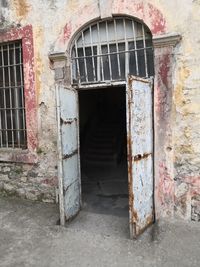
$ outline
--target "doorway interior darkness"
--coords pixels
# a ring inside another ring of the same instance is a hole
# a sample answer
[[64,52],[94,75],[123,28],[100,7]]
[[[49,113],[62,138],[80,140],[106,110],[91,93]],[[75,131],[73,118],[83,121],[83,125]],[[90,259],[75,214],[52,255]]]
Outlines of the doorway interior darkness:
[[126,217],[128,222],[128,180],[127,163],[126,118],[126,98],[125,87],[110,87],[102,89],[94,89],[79,91],[79,100],[80,142],[81,168],[82,206],[83,210],[95,213]]

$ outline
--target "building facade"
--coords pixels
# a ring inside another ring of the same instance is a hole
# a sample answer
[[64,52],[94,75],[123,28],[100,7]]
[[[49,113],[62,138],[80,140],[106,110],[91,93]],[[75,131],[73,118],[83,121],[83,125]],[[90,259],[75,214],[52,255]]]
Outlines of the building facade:
[[200,1],[185,0],[180,2],[176,1],[152,0],[147,1],[113,0],[108,1],[100,0],[70,1],[53,0],[49,1],[11,0],[1,0],[0,40],[1,56],[0,89],[1,105],[0,190],[7,194],[12,194],[32,200],[39,200],[47,202],[55,202],[58,197],[59,174],[58,127],[56,95],[56,86],[63,85],[69,88],[73,86],[72,78],[74,71],[72,49],[78,39],[79,34],[90,25],[96,25],[103,21],[111,21],[117,19],[128,19],[142,23],[151,32],[154,57],[154,79],[152,107],[154,111],[154,139],[153,143],[154,151],[154,206],[156,218],[180,218],[188,220],[200,221],[200,84],[200,38],[198,34],[200,23]]

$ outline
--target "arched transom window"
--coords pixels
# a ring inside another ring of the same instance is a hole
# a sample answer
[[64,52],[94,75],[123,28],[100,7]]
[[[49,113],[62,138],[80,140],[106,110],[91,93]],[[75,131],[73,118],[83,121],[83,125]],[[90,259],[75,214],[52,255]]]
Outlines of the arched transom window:
[[72,84],[86,84],[108,82],[122,81],[126,80],[128,74],[131,74],[142,77],[149,77],[153,75],[153,56],[152,35],[148,28],[140,22],[134,20],[129,18],[120,18],[122,17],[104,21],[100,21],[91,25],[80,32],[75,39],[72,45],[71,57],[72,59]]

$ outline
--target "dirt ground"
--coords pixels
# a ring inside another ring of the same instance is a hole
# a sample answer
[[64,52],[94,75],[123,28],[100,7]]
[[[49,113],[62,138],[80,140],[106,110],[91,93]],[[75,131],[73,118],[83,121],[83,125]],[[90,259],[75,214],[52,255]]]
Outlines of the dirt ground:
[[58,226],[58,221],[59,215],[57,206],[52,204],[36,203],[20,199],[0,197],[0,267],[21,267],[25,266],[30,267],[35,266],[39,267],[82,266],[118,266],[122,267],[127,266],[137,267],[150,266],[155,267],[159,266],[166,267],[181,266],[179,267],[200,266],[200,223],[195,223],[171,222],[163,221],[158,223],[153,226],[137,240],[130,240],[128,234],[128,222],[126,218],[113,215],[96,213],[92,210],[82,210],[73,222],[64,227]]

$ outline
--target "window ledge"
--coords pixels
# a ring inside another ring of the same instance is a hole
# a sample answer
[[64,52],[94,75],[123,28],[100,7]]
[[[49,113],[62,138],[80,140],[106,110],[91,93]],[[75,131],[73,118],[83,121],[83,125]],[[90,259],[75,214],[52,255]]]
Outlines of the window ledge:
[[37,154],[32,152],[28,150],[16,149],[10,149],[2,148],[4,149],[0,149],[0,162],[11,162],[33,164],[38,162],[38,158]]

